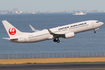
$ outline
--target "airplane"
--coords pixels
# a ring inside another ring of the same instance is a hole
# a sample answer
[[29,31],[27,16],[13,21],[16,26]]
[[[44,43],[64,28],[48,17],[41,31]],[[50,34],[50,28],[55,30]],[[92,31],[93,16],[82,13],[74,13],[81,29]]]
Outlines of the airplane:
[[26,43],[39,42],[41,41],[53,39],[53,41],[58,43],[60,42],[59,38],[65,38],[65,39],[74,37],[75,35],[76,34],[82,32],[88,31],[90,30],[94,30],[94,33],[96,33],[96,30],[100,28],[98,27],[100,27],[105,23],[101,22],[97,21],[99,20],[89,20],[80,22],[67,25],[61,26],[60,26],[53,28],[49,29],[49,28],[41,30],[36,30],[30,25],[29,24],[30,28],[35,32],[30,33],[26,32],[22,32],[20,31],[8,22],[9,21],[3,20],[2,22],[10,38],[4,38],[2,39],[6,39],[10,41],[11,42],[22,43]]

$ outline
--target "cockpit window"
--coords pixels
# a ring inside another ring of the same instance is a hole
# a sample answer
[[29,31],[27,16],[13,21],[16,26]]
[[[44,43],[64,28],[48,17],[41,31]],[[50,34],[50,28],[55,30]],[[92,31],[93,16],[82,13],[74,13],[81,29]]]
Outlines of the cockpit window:
[[99,21],[95,22],[98,23],[99,23]]

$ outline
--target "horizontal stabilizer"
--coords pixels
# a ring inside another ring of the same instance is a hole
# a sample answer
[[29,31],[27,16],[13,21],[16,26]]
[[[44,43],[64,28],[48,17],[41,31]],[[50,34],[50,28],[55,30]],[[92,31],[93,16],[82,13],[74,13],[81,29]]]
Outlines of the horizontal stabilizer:
[[2,39],[10,40],[10,38],[7,38],[3,37]]
[[2,39],[10,40],[19,39],[17,38],[7,38],[3,37]]

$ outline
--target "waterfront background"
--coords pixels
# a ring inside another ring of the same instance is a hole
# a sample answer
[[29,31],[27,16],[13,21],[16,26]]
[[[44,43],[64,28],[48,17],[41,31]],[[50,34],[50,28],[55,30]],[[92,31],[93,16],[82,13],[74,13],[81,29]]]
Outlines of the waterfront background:
[[105,52],[67,52],[59,53],[61,52],[57,53],[58,52],[54,53],[33,53],[29,54],[31,53],[23,54],[0,54],[0,59],[15,59],[28,58],[64,58],[65,57],[66,58],[73,57],[77,58],[75,57],[105,57]]
[[51,28],[64,25],[73,23],[88,20],[97,20],[101,21],[105,23],[105,17],[105,13],[92,13],[94,14],[89,14],[81,16],[74,16],[71,14],[51,14],[35,15],[28,14],[12,15],[0,15],[0,53],[1,55],[6,54],[30,54],[47,53],[72,53],[89,52],[105,52],[105,24],[98,30],[96,34],[94,34],[94,31],[83,32],[75,35],[75,37],[67,39],[61,38],[60,37],[61,42],[60,43],[56,43],[52,41],[54,40],[49,40],[40,42],[32,43],[14,43],[10,42],[7,40],[1,39],[4,37],[8,37],[6,30],[5,31],[4,27],[1,22],[3,20],[7,20],[9,22],[21,31],[26,32],[34,32],[30,29],[29,24],[30,24],[36,29],[40,30],[48,28]]

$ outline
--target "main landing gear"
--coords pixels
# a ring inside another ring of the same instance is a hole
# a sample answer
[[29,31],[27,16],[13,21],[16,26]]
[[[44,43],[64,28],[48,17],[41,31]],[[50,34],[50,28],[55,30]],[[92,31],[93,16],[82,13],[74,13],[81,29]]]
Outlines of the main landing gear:
[[52,41],[59,43],[60,42],[59,38],[56,38]]

